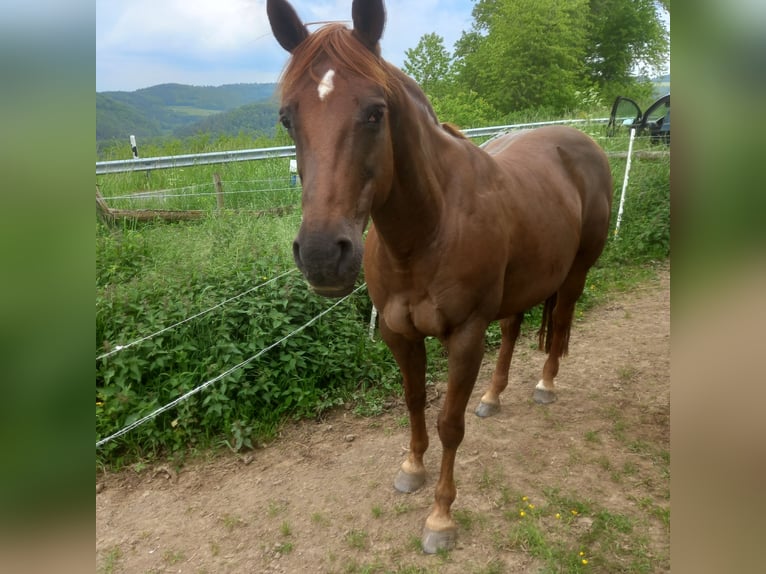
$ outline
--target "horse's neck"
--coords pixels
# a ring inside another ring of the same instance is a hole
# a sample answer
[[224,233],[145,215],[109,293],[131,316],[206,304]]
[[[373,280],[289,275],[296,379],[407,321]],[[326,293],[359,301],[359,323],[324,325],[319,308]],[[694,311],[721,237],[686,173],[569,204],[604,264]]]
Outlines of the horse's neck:
[[449,167],[443,164],[444,134],[424,95],[422,100],[410,97],[398,109],[398,125],[393,128],[392,138],[394,151],[394,177],[392,187],[385,202],[372,214],[379,236],[393,254],[403,258],[408,258],[417,247],[428,244],[438,230],[445,204],[445,188]]

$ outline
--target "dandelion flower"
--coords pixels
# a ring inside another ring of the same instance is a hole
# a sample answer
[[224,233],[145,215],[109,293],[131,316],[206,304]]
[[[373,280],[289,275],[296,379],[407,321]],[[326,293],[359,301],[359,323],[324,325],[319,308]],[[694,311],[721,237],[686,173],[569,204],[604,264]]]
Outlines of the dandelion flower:
[[521,500],[525,502],[529,499],[528,498],[527,496],[522,496]]
[[523,518],[526,514],[524,510],[520,510],[519,512],[519,516]]
[[573,509],[570,511],[573,516],[576,516],[578,513],[578,511],[574,509]]
[[587,565],[588,564],[588,560],[583,558],[581,561],[581,562],[583,565]]
[[555,518],[557,519],[561,519],[561,515],[560,513],[556,513]]
[[530,509],[534,509],[535,508],[534,504],[530,504],[532,503],[528,504],[528,508]]
[[579,554],[579,556],[583,557],[585,555],[584,551],[580,551]]

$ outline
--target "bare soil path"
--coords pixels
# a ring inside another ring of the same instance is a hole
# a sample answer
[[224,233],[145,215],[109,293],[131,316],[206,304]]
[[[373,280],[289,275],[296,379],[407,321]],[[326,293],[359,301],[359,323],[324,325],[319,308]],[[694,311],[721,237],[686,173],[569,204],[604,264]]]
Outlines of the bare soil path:
[[[96,502],[96,563],[99,572],[283,573],[368,572],[549,572],[545,549],[569,548],[573,554],[571,571],[608,572],[669,572],[670,269],[658,267],[654,278],[586,313],[573,327],[569,355],[563,359],[558,381],[559,401],[543,408],[530,400],[545,358],[528,336],[519,342],[499,415],[486,420],[467,414],[465,439],[457,455],[456,474],[459,492],[453,509],[460,524],[458,547],[447,555],[424,556],[418,546],[421,530],[431,505],[441,450],[434,425],[445,383],[433,384],[428,415],[431,446],[425,457],[429,475],[424,489],[407,496],[393,490],[393,479],[409,442],[406,409],[399,403],[377,418],[361,418],[342,408],[322,420],[287,425],[274,443],[245,455],[219,454],[188,462],[178,471],[160,464],[137,471],[133,469],[98,476]],[[488,352],[469,406],[472,413],[491,376],[495,354]],[[544,534],[544,543],[534,541],[534,529]],[[590,542],[580,557],[577,546]]]

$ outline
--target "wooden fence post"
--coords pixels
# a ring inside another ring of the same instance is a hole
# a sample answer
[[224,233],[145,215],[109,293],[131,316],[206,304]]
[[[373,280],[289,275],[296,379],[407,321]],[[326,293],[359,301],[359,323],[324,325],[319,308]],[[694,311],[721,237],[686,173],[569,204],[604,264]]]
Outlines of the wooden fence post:
[[104,223],[111,226],[114,222],[114,217],[111,210],[107,204],[101,193],[98,185],[96,185],[96,198],[97,214],[100,220]]
[[219,174],[214,172],[213,177],[216,191],[217,207],[219,211],[222,211],[224,207],[224,202],[222,182]]

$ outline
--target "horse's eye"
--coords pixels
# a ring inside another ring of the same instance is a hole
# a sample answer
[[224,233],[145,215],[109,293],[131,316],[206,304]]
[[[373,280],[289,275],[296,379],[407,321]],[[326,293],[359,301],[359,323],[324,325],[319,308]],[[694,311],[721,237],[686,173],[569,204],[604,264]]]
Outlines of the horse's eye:
[[292,124],[289,118],[285,116],[281,116],[279,121],[283,126],[285,129],[290,130],[292,126]]
[[368,123],[373,124],[379,124],[383,117],[383,109],[377,108],[369,113],[368,119]]

